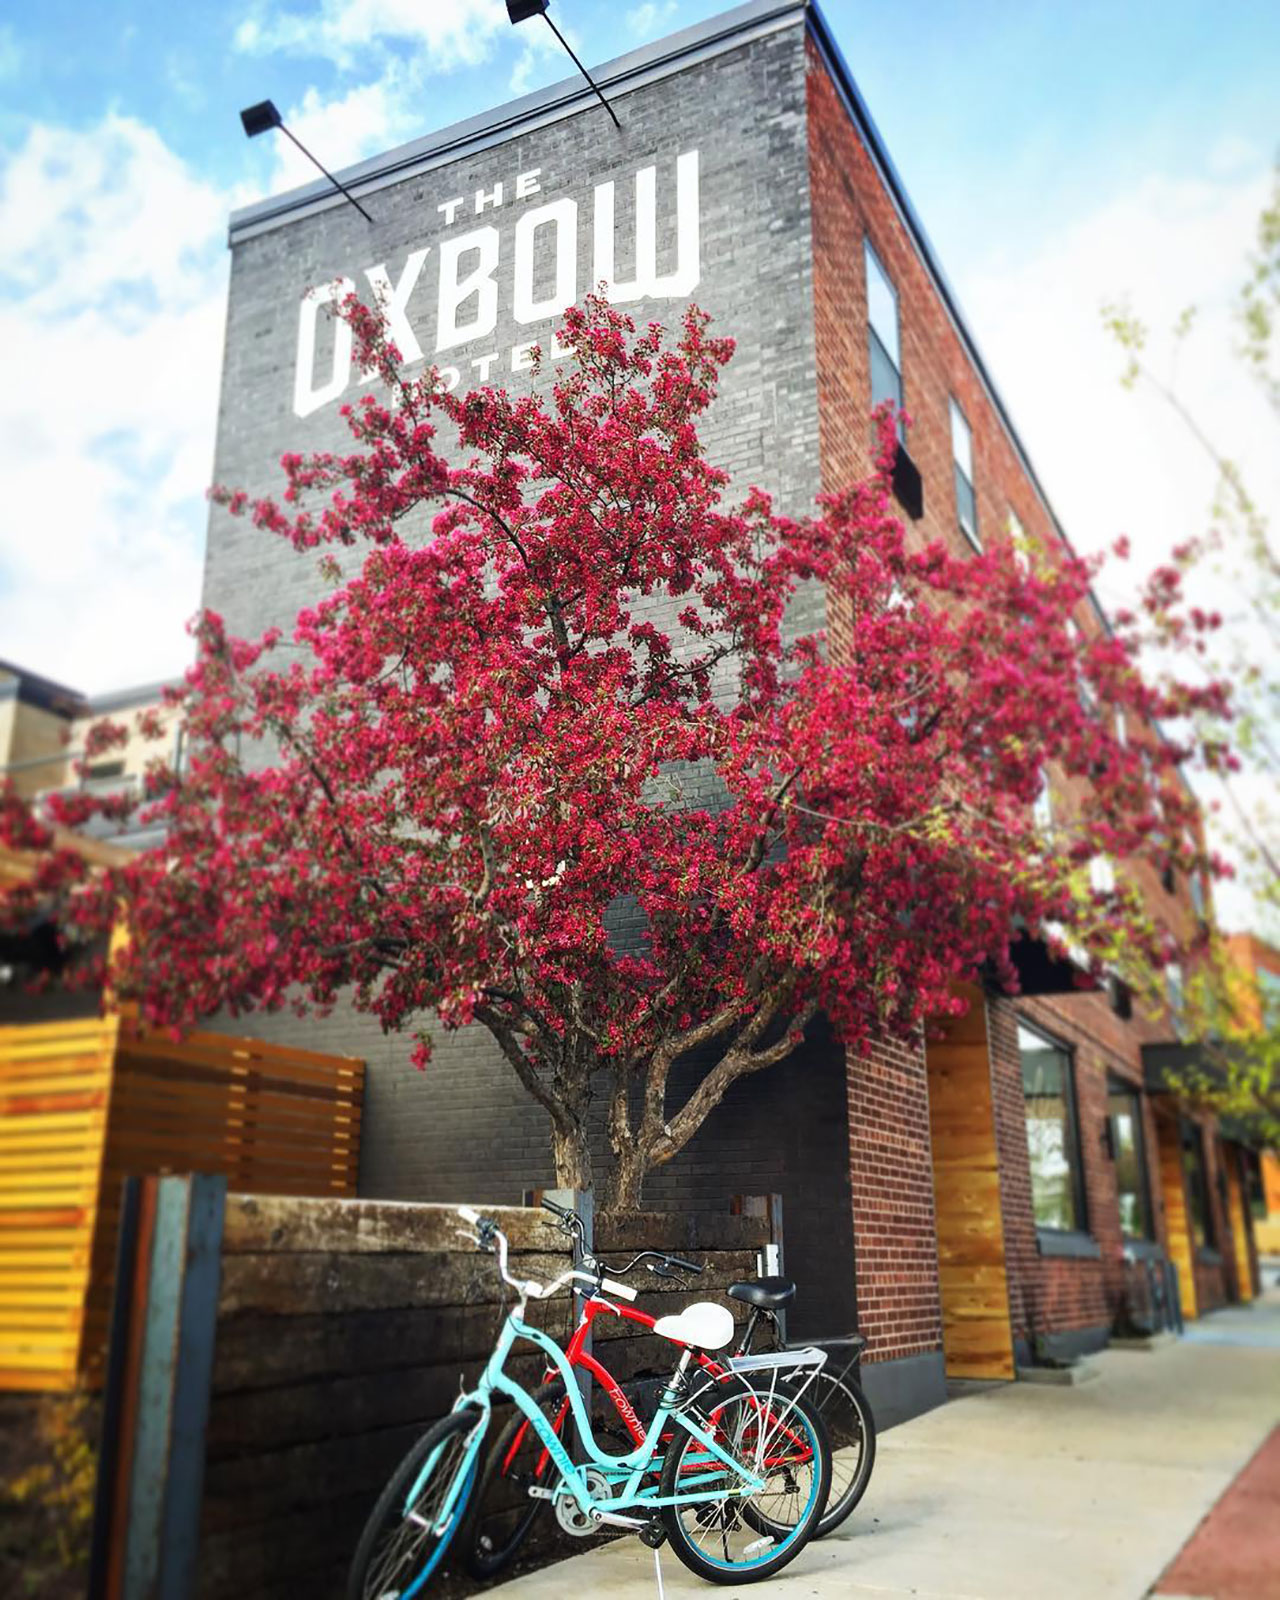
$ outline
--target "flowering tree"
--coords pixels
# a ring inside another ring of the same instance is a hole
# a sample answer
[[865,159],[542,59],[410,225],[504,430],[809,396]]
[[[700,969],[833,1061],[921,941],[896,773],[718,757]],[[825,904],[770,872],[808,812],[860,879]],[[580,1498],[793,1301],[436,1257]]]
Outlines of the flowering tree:
[[[1239,463],[1227,456],[1213,436],[1220,421],[1177,383],[1178,356],[1203,335],[1196,306],[1186,308],[1172,325],[1167,372],[1153,352],[1150,329],[1126,304],[1103,307],[1104,326],[1126,355],[1122,383],[1151,395],[1180,423],[1188,450],[1211,466],[1214,484],[1209,529],[1172,547],[1158,602],[1149,612],[1147,672],[1161,671],[1170,643],[1181,644],[1189,616],[1182,597],[1189,590],[1222,606],[1226,622],[1205,644],[1196,667],[1203,676],[1231,683],[1231,755],[1215,766],[1202,787],[1215,814],[1215,827],[1233,859],[1249,923],[1262,938],[1280,938],[1280,815],[1275,804],[1280,771],[1280,552],[1264,500],[1257,499]],[[1229,944],[1216,930],[1186,989],[1184,1027],[1200,1042],[1199,1064],[1181,1069],[1175,1079],[1184,1094],[1246,1126],[1262,1144],[1280,1144],[1280,1005],[1238,966]],[[1254,380],[1274,419],[1280,419],[1280,169],[1275,168],[1268,200],[1257,219],[1254,249],[1232,309],[1243,369]],[[1196,735],[1201,743],[1226,740],[1216,706],[1200,710]]]
[[[1007,545],[958,559],[938,544],[911,551],[889,505],[894,421],[883,417],[878,472],[799,521],[778,515],[758,489],[733,507],[697,433],[732,347],[691,310],[674,345],[595,299],[565,315],[566,363],[525,399],[486,389],[459,396],[402,376],[376,312],[347,303],[362,360],[387,386],[348,410],[351,453],[286,456],[282,501],[219,493],[227,509],[304,552],[322,549],[332,588],[282,634],[239,643],[211,613],[197,620],[198,660],[180,694],[190,756],[181,774],[156,766],[146,802],[167,843],[94,877],[74,854],[51,851],[12,914],[54,896],[83,954],[78,973],[138,1002],[146,1022],[178,1028],[218,1010],[326,1009],[342,996],[392,1030],[414,1031],[418,1064],[429,1063],[427,1022],[486,1027],[521,1085],[548,1113],[558,1182],[589,1186],[588,1104],[606,1098],[615,1201],[635,1203],[646,1171],[682,1150],[734,1081],[786,1058],[820,1010],[852,1051],[957,1009],[953,981],[991,964],[1008,978],[1014,929],[1058,923],[1095,956],[1162,962],[1171,952],[1132,889],[1088,890],[1088,863],[1097,852],[1197,864],[1192,808],[1175,770],[1189,750],[1118,738],[1114,711],[1124,709],[1131,727],[1222,699],[1217,687],[1149,686],[1136,670],[1132,630],[1078,632],[1092,569],[1061,550],[1026,563]],[[1030,815],[1048,762],[1092,784],[1092,804],[1050,852]],[[789,627],[790,602],[809,584],[825,593],[826,633]],[[27,847],[47,846],[44,828],[11,799],[0,838]],[[694,1052],[707,1063],[679,1104],[669,1088],[673,1067]],[[106,958],[100,934],[123,915],[131,935]],[[342,581],[333,551],[363,551],[357,574]],[[74,827],[96,803],[62,803],[57,820]],[[438,451],[438,424],[457,432],[456,465]]]

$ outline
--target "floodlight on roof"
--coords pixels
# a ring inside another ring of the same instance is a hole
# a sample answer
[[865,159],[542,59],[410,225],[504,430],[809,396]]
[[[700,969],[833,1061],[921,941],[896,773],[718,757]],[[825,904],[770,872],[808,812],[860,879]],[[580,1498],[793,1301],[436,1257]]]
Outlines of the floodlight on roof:
[[511,24],[519,24],[541,14],[559,42],[588,83],[613,120],[615,127],[621,128],[618,118],[612,107],[585,67],[554,22],[548,11],[550,0],[505,0]]
[[272,100],[268,99],[240,111],[240,117],[246,137],[253,138],[274,129],[280,129],[292,142],[372,225],[373,219],[362,204],[341,181],[324,167],[319,161],[286,126],[280,112]]

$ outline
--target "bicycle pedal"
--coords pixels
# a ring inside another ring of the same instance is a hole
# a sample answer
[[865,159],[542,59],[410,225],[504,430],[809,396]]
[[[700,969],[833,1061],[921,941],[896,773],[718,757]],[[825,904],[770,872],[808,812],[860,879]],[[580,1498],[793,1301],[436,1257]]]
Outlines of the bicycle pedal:
[[638,1536],[642,1543],[656,1551],[666,1542],[667,1536],[666,1531],[660,1519],[654,1518],[640,1529]]

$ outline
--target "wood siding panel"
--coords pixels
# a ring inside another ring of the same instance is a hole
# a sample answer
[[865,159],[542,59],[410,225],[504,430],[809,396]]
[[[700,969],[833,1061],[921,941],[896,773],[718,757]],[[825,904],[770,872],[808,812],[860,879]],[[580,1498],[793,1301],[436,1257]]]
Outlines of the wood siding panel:
[[930,1118],[946,1373],[952,1377],[1013,1379],[1014,1365],[984,1002],[979,991],[966,989],[971,1009],[949,1026],[944,1040],[927,1045]]
[[1192,1242],[1184,1186],[1178,1123],[1175,1118],[1157,1114],[1156,1121],[1158,1148],[1158,1178],[1164,1206],[1168,1254],[1176,1269],[1184,1319],[1192,1320],[1198,1316],[1198,1304],[1195,1286]]
[[233,1186],[261,1194],[345,1198],[356,1193],[364,1070],[361,1061],[199,1031],[180,1041],[139,1030],[120,1016],[106,1019],[0,1028],[0,1389],[65,1389],[101,1378],[112,1293],[121,1190],[124,1176],[197,1171],[224,1174]]
[[78,1373],[101,1182],[109,1093],[118,1024],[114,1018],[0,1029],[0,1389],[55,1391],[73,1388]]

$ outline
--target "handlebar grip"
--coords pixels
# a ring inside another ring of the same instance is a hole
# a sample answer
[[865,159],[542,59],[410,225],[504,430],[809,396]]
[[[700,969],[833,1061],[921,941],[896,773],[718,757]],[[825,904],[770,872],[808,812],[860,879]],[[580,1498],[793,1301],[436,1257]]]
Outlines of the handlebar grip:
[[456,1207],[457,1213],[463,1220],[473,1225],[477,1225],[481,1220],[481,1215],[475,1208],[464,1205],[460,1205]]
[[702,1274],[705,1269],[705,1265],[698,1265],[682,1258],[671,1256],[665,1256],[666,1261],[671,1265],[682,1270],[698,1275]]
[[544,1196],[540,1201],[541,1207],[561,1218],[573,1217],[577,1214],[566,1208],[562,1207]]
[[600,1280],[601,1288],[623,1299],[633,1302],[637,1299],[637,1291],[628,1286],[603,1276]]

